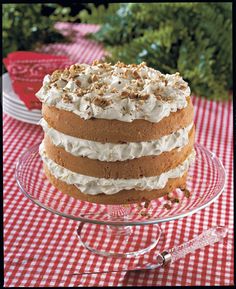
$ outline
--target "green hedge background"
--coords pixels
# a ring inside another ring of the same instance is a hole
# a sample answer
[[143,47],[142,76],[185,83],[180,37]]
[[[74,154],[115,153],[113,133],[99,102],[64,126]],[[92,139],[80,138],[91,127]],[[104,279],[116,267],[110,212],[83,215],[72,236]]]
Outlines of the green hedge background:
[[157,69],[164,73],[174,73],[178,70],[184,78],[189,83],[193,93],[209,99],[224,100],[230,97],[229,93],[232,88],[232,3],[190,3],[115,3],[104,6],[100,4],[48,4],[3,4],[3,55],[6,56],[9,52],[19,50],[33,50],[42,43],[61,41],[68,41],[58,32],[53,29],[55,21],[63,21],[101,24],[100,30],[95,34],[87,36],[97,41],[103,43],[108,55],[106,60],[113,63],[119,60],[128,63],[138,63],[145,61],[148,65]]

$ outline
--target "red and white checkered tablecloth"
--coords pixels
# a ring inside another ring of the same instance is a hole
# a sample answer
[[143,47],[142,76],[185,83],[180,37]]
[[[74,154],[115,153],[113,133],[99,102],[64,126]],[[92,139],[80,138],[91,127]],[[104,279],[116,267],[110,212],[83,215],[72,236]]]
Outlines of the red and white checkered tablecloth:
[[[164,248],[168,248],[186,241],[201,233],[202,231],[215,225],[220,225],[229,227],[229,232],[224,242],[218,243],[189,255],[166,268],[144,272],[115,273],[77,276],[71,274],[81,269],[101,271],[108,268],[112,271],[113,265],[122,261],[94,255],[81,246],[75,233],[77,222],[50,213],[34,204],[21,193],[16,183],[14,176],[16,162],[19,156],[31,146],[40,141],[44,137],[41,128],[35,125],[27,124],[4,115],[3,139],[4,165],[4,287],[56,287],[77,286],[82,287],[99,286],[131,286],[202,285],[234,285],[233,232],[233,130],[232,101],[222,102],[207,101],[201,98],[193,97],[195,109],[196,140],[212,151],[221,159],[226,170],[227,180],[225,191],[213,204],[199,212],[183,219],[160,224],[165,236]],[[93,59],[100,59],[104,55],[103,46],[83,37],[86,33],[95,31],[99,28],[95,25],[75,24],[58,24],[58,29],[69,31],[73,30],[75,37],[72,43],[52,44],[42,49],[46,52],[61,54],[67,54],[73,61],[91,63]],[[130,264],[136,261],[134,257],[124,261]]]

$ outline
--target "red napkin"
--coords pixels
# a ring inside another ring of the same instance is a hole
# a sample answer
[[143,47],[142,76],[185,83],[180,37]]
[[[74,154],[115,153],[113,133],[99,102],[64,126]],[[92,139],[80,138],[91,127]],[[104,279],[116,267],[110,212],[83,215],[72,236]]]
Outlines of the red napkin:
[[41,104],[35,95],[42,85],[43,78],[47,74],[51,74],[54,70],[58,69],[62,69],[71,65],[72,61],[66,56],[59,56],[41,53],[26,51],[16,51],[18,52],[9,53],[7,57],[3,59],[3,63],[8,71],[12,84],[14,91],[25,104],[28,109],[41,109]]

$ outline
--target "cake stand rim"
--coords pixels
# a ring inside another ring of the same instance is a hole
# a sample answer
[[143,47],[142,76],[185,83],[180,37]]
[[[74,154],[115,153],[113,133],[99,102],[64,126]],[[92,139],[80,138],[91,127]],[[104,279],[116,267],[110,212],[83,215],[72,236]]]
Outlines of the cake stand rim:
[[[40,143],[35,144],[29,148],[24,152],[22,154],[18,159],[16,163],[15,176],[16,181],[18,186],[27,198],[40,207],[50,212],[63,217],[77,221],[103,225],[124,226],[131,226],[146,225],[159,224],[165,222],[176,220],[192,215],[212,204],[215,200],[219,198],[225,188],[226,182],[226,172],[222,162],[216,155],[216,154],[211,151],[203,146],[202,144],[195,142],[194,147],[197,147],[211,155],[211,157],[215,159],[219,163],[218,169],[220,169],[223,174],[223,184],[220,189],[218,193],[217,193],[205,203],[197,207],[183,213],[171,216],[164,217],[159,219],[151,220],[144,220],[130,221],[126,220],[122,221],[101,221],[87,218],[83,217],[78,217],[61,212],[55,210],[45,205],[29,194],[24,188],[18,178],[18,170],[21,164],[22,159],[27,155],[34,153],[38,154],[38,148]],[[110,206],[105,204],[104,204],[104,206]]]

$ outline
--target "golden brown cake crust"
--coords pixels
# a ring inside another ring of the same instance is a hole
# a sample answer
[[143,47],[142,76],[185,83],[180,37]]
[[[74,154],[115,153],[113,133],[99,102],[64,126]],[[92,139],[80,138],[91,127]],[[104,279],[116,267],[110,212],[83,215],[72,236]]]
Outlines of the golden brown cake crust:
[[104,143],[108,142],[112,143],[135,142],[151,141],[172,133],[191,124],[193,120],[193,106],[190,97],[187,98],[188,104],[186,108],[172,112],[169,116],[164,118],[159,123],[155,123],[144,120],[135,120],[132,122],[124,122],[116,120],[96,119],[92,119],[84,120],[74,113],[51,106],[50,107],[45,104],[42,105],[42,111],[43,117],[51,127],[67,135],[68,135],[88,140],[96,141]]
[[49,137],[46,134],[44,140],[44,145],[47,156],[55,162],[71,171],[85,175],[101,178],[111,178],[115,179],[120,178],[127,179],[154,176],[162,173],[176,167],[184,161],[192,151],[194,140],[194,126],[189,134],[189,143],[178,152],[178,147],[169,152],[163,152],[162,154],[155,156],[147,156],[124,161],[108,162],[101,161],[87,158],[88,157],[81,157],[75,156],[65,151],[63,148],[53,145]]
[[149,201],[163,196],[179,187],[184,188],[186,183],[187,172],[181,178],[169,179],[165,187],[166,188],[161,189],[148,191],[144,190],[143,191],[129,190],[123,190],[115,194],[111,195],[100,194],[95,196],[91,195],[87,195],[83,193],[77,188],[73,185],[69,185],[62,181],[55,178],[50,172],[44,163],[44,171],[47,177],[51,183],[53,185],[62,192],[82,201],[86,201],[94,203],[103,204],[123,204],[136,203],[145,201]]

